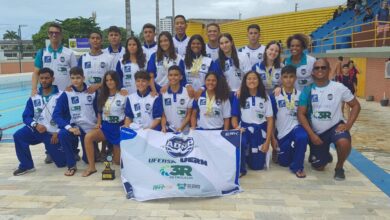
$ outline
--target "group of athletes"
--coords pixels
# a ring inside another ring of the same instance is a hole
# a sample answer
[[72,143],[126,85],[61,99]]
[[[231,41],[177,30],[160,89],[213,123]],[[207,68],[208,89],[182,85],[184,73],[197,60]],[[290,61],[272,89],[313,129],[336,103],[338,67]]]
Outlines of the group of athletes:
[[[29,146],[44,142],[47,156],[45,163],[53,162],[59,167],[67,167],[65,176],[73,176],[76,172],[80,141],[82,148],[82,160],[89,164],[81,176],[86,177],[96,172],[95,162],[112,153],[114,163],[120,164],[120,127],[129,127],[133,129],[153,129],[165,132],[186,132],[190,129],[215,130],[239,129],[242,133],[240,176],[247,174],[247,166],[253,170],[264,169],[267,152],[272,149],[274,161],[290,169],[298,178],[306,177],[304,166],[305,153],[308,143],[310,147],[309,161],[314,169],[322,171],[333,159],[329,151],[330,144],[335,143],[337,155],[334,178],[339,181],[345,179],[343,165],[351,150],[351,139],[349,131],[359,114],[360,105],[351,91],[340,83],[329,80],[330,64],[326,59],[317,59],[306,54],[308,44],[307,37],[302,34],[295,34],[289,37],[286,42],[291,54],[282,61],[280,42],[272,41],[265,45],[259,44],[260,28],[256,23],[247,27],[248,44],[238,50],[230,33],[220,33],[220,25],[213,23],[207,25],[207,45],[201,35],[186,36],[186,18],[178,14],[174,19],[175,37],[168,32],[161,32],[155,41],[155,26],[147,23],[143,27],[144,44],[135,37],[128,37],[125,46],[121,46],[121,32],[117,26],[110,27],[108,33],[109,47],[102,50],[102,33],[92,32],[89,36],[90,50],[77,60],[73,51],[61,45],[62,31],[60,24],[53,23],[48,27],[49,46],[38,51],[35,60],[35,70],[32,77],[32,94],[27,102],[23,117],[24,126],[14,134],[16,154],[20,164],[13,174],[18,176],[35,170]],[[346,121],[343,116],[342,107],[344,103],[348,104],[350,113]],[[101,151],[98,146],[99,142],[103,142]]]

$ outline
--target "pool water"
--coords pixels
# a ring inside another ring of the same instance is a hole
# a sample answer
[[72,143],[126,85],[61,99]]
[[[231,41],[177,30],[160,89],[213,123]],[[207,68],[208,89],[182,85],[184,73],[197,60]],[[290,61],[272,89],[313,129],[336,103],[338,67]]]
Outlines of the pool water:
[[3,131],[3,141],[12,141],[12,134],[18,129],[22,127],[22,115],[27,101],[30,95],[31,91],[31,73],[27,74],[14,74],[0,75],[0,127]]

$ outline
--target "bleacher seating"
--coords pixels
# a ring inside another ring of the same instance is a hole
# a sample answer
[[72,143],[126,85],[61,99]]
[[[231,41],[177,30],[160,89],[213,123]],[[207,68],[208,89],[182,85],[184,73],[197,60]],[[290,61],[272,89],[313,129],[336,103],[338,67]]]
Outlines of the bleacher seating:
[[331,19],[336,8],[337,7],[331,7],[327,8],[321,8],[309,10],[294,12],[280,14],[260,17],[243,20],[221,24],[221,31],[230,33],[233,37],[236,45],[238,47],[244,46],[247,42],[246,27],[251,24],[259,24],[261,28],[261,43],[266,44],[272,40],[281,40],[285,44],[286,39],[293,33],[299,33],[310,34],[319,26]]
[[[351,43],[353,37],[358,32],[362,31],[362,27],[357,25],[363,24],[363,19],[365,14],[364,9],[362,9],[360,15],[355,16],[354,11],[352,10],[346,10],[339,16],[334,19],[330,20],[316,30],[312,32],[313,48],[312,53],[323,53],[327,50],[346,48],[356,47],[357,45]],[[369,0],[368,5],[372,10],[375,15],[380,8],[380,0]]]

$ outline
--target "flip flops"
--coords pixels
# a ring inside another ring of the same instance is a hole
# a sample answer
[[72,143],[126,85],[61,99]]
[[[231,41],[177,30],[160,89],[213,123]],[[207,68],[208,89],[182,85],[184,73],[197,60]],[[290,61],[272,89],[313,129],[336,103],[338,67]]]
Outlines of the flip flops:
[[87,177],[97,172],[97,170],[92,171],[88,170],[85,170],[82,175],[82,177]]
[[306,175],[303,170],[299,170],[295,172],[296,177],[299,178],[305,178],[306,176]]
[[70,167],[72,168],[68,168],[68,170],[63,174],[66,176],[72,176],[76,173],[77,169],[77,167]]

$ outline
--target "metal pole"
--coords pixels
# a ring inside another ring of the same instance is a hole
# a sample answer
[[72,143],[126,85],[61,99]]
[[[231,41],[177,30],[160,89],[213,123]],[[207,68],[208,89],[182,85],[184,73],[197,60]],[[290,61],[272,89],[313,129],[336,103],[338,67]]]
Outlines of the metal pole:
[[159,0],[156,0],[156,34],[157,36],[160,32],[160,26],[159,11]]
[[174,24],[175,10],[175,2],[176,1],[172,0],[172,14],[171,29],[172,35],[175,35],[174,30]]
[[126,13],[125,11],[126,17],[126,25],[127,37],[128,37],[132,36],[131,19],[131,9],[130,0],[125,0],[125,7]]
[[18,55],[19,60],[18,58],[19,62],[19,71],[21,74],[22,70],[22,62],[21,64],[22,56],[22,42],[21,29],[21,25],[18,26],[19,43],[19,55],[18,53],[19,57]]

